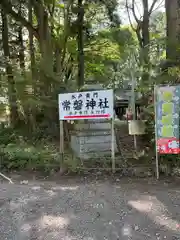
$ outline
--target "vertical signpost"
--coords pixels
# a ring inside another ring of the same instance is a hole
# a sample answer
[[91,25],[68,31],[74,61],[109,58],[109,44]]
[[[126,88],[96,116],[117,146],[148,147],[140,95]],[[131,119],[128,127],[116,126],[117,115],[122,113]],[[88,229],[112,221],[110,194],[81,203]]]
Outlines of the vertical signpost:
[[114,122],[114,112],[111,120],[111,137],[112,135],[111,144],[111,154],[112,168],[112,172],[115,173],[115,137]]
[[[131,94],[131,103],[133,118],[133,120],[136,120],[136,113],[135,100],[136,102],[135,97],[135,80],[134,73],[133,71],[135,70],[131,70],[131,82],[132,80],[131,85],[132,85]],[[133,135],[134,139],[134,148],[136,152],[137,150],[137,142],[136,135]]]
[[179,132],[180,128],[179,124],[180,110],[180,85],[176,86],[155,86],[154,90],[155,110],[155,125],[156,147],[156,162],[157,178],[159,178],[159,167],[158,154],[179,154],[180,152],[180,138]]
[[64,131],[63,122],[64,121],[60,120],[60,164],[62,165],[63,164],[64,156]]
[[[111,119],[112,121],[112,142],[111,146],[112,158],[112,170],[115,171],[115,163],[114,132],[114,101],[113,90],[111,89],[109,90],[103,90],[83,92],[67,93],[63,94],[59,94],[59,118],[60,122],[64,121],[65,120],[73,120],[94,119]],[[60,141],[65,141],[61,137]],[[64,131],[62,129],[61,128],[60,132]],[[61,127],[62,128],[62,122],[60,125]],[[60,136],[63,136],[62,132]]]

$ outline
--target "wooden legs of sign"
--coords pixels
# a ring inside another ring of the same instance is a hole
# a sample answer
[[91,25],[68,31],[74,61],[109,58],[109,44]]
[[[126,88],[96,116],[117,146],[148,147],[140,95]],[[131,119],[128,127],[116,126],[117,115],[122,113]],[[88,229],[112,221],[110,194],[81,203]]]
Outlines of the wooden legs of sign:
[[158,157],[157,146],[156,149],[156,175],[157,181],[159,178],[159,161]]
[[60,120],[60,171],[62,171],[64,159],[64,131],[63,122],[64,121]]
[[111,152],[112,166],[112,172],[115,173],[115,137],[114,122],[114,118],[112,118],[111,129],[111,137],[112,135],[111,144]]

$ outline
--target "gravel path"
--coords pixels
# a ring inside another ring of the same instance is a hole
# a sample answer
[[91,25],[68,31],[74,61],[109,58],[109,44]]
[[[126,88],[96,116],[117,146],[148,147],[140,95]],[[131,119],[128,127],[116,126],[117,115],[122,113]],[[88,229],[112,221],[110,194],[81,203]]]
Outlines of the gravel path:
[[102,240],[106,239],[111,240],[147,240],[164,239],[171,240],[180,239],[180,191],[178,187],[166,186],[162,183],[157,184],[149,184],[146,182],[129,183],[121,180],[117,182],[103,181],[96,181],[77,183],[71,181],[64,184],[56,184],[52,182],[30,182],[26,185],[16,184],[9,184],[1,183],[0,188],[0,239],[5,240],[49,240],[53,239],[58,240],[78,240],[82,239],[87,240]]

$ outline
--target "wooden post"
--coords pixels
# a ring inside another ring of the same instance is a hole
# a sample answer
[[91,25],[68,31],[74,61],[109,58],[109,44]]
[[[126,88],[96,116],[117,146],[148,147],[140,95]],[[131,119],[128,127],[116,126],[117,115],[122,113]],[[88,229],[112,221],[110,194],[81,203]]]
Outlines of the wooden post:
[[62,168],[62,166],[64,159],[64,131],[63,122],[64,121],[60,120],[60,168]]
[[111,151],[112,165],[112,172],[115,173],[115,138],[114,123],[114,117],[112,117],[111,126],[111,134],[112,138],[111,141]]
[[[135,81],[134,70],[132,66],[131,67],[130,71],[131,77],[131,82],[132,86],[131,93],[131,105],[133,117],[133,120],[136,120],[136,109],[135,105],[136,107],[135,102],[136,102],[135,97]],[[135,134],[134,136],[134,148],[136,152],[137,150],[137,139]]]

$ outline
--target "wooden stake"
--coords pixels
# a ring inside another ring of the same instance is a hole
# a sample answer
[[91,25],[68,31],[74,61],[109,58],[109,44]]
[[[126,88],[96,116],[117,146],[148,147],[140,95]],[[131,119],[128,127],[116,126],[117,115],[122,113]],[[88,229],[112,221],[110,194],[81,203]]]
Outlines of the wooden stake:
[[60,168],[62,168],[62,165],[64,161],[64,131],[63,122],[64,121],[60,120]]

